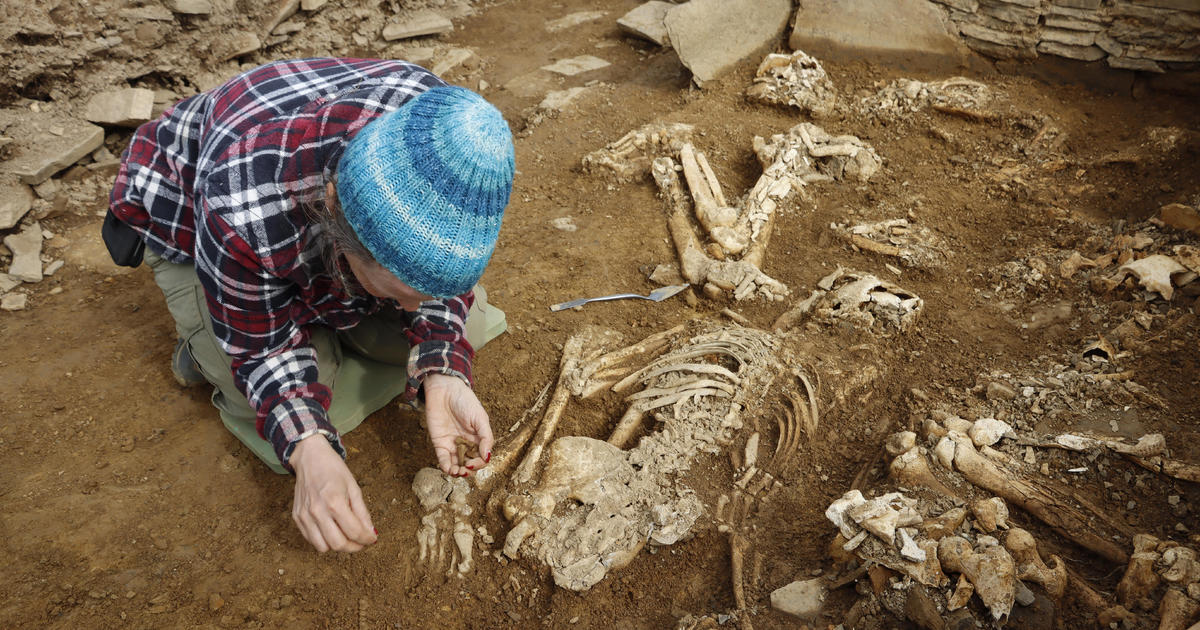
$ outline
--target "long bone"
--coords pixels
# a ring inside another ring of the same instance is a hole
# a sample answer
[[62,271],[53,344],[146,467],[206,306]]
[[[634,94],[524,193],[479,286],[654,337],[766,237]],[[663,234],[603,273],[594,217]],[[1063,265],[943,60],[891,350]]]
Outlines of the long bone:
[[[955,443],[953,465],[969,482],[1021,507],[1067,538],[1118,564],[1126,564],[1129,556],[1108,537],[1096,532],[1096,523],[1103,523],[1127,540],[1132,539],[1132,531],[1077,496],[1068,497],[1052,490],[1048,484],[1039,485],[1015,470],[1004,469],[980,455],[968,437],[953,431],[949,435]],[[1082,510],[1074,508],[1076,503],[1082,506]]]
[[566,407],[572,388],[570,381],[580,360],[587,337],[583,335],[574,335],[566,341],[560,363],[561,368],[560,377],[551,400],[547,407],[546,414],[541,423],[524,459],[517,468],[514,478],[518,483],[528,483],[532,477],[543,450],[550,440]]

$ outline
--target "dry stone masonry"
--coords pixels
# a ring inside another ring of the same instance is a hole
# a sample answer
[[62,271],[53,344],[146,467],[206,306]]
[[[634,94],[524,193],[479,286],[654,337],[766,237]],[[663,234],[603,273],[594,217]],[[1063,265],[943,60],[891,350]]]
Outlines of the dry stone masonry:
[[1105,60],[1112,68],[1157,72],[1178,69],[1193,69],[1200,61],[1200,0],[931,0],[949,10],[949,19],[970,48],[987,56],[1004,59],[1030,59],[1046,54],[1086,61]]

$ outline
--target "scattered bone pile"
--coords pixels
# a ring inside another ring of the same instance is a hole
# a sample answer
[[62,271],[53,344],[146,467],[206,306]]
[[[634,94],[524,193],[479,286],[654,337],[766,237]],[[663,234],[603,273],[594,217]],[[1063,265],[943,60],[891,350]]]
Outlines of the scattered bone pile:
[[875,94],[862,99],[859,104],[859,109],[864,113],[879,115],[912,113],[927,108],[948,112],[961,111],[982,111],[992,102],[992,94],[987,85],[964,77],[954,77],[945,80],[930,82],[924,82],[912,79],[899,79],[890,83]]
[[691,143],[695,126],[683,123],[651,123],[629,132],[616,141],[585,156],[582,160],[583,170],[589,174],[606,176],[617,182],[629,182],[644,176],[649,172],[651,163],[657,156],[677,154],[686,144]]
[[931,229],[914,223],[906,218],[899,218],[870,223],[833,225],[833,229],[852,245],[857,248],[891,257],[910,267],[936,267],[943,263],[948,250],[943,239]]
[[837,98],[832,82],[819,61],[798,49],[790,55],[772,53],[767,55],[758,68],[752,85],[746,92],[750,98],[773,104],[792,106],[816,117],[829,116],[836,106]]
[[832,135],[813,123],[800,123],[784,134],[773,135],[768,141],[755,140],[755,150],[764,166],[778,162],[785,165],[792,178],[806,182],[836,180],[851,180],[864,183],[870,180],[882,166],[882,160],[870,145],[853,135]]
[[816,289],[777,319],[773,326],[774,330],[781,331],[791,328],[808,318],[827,323],[843,323],[866,330],[872,330],[886,335],[890,331],[903,331],[910,328],[923,310],[924,301],[914,293],[870,274],[839,268],[819,281]]
[[[1044,475],[1031,474],[1015,459],[994,447],[1002,438],[1019,439],[1036,446],[1080,451],[1106,449],[1164,474],[1195,475],[1199,467],[1167,459],[1162,435],[1146,435],[1135,444],[1068,433],[1046,442],[1018,436],[1007,423],[988,417],[973,422],[937,412],[925,421],[923,441],[913,432],[900,432],[889,437],[885,449],[892,457],[888,472],[900,489],[870,499],[853,489],[829,506],[825,516],[840,530],[832,546],[836,560],[856,566],[859,575],[869,572],[876,587],[860,590],[866,596],[847,613],[848,625],[883,610],[924,627],[960,627],[964,619],[985,626],[1011,623],[1024,627],[1040,618],[1039,627],[1074,605],[1106,627],[1112,621],[1127,623],[1157,614],[1160,628],[1185,629],[1200,616],[1200,569],[1194,549],[1134,531],[1066,486]],[[1033,534],[1009,523],[1009,504],[1019,507],[1061,537],[1128,568],[1117,590],[1117,602],[1107,601],[1086,582],[1070,572],[1060,556],[1041,557]],[[933,623],[939,619],[951,622],[948,626]],[[1073,603],[1063,598],[1069,592]]]

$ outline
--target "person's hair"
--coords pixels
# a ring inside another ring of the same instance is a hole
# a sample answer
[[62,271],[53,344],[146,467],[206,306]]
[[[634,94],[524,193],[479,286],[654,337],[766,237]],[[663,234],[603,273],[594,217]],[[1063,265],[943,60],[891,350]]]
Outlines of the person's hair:
[[[354,294],[354,284],[347,281],[338,262],[338,255],[353,255],[365,261],[375,264],[374,256],[363,244],[346,219],[340,207],[340,203],[336,194],[330,199],[324,194],[327,188],[323,187],[321,193],[305,206],[305,210],[313,225],[318,231],[317,237],[320,241],[322,259],[327,269],[343,286],[348,293]],[[330,180],[336,190],[337,182],[336,173],[331,176]]]

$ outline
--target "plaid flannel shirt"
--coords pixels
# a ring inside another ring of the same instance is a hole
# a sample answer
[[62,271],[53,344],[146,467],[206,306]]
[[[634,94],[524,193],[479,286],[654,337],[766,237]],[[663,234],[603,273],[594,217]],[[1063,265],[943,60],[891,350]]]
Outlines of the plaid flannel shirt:
[[[324,434],[344,458],[345,451],[327,415],[332,391],[318,382],[317,359],[308,338],[312,324],[347,329],[388,301],[346,289],[325,262],[323,237],[308,218],[308,209],[323,203],[326,184],[350,138],[367,123],[426,90],[445,83],[420,67],[397,61],[345,59],[306,59],[271,63],[245,73],[212,90],[181,101],[157,120],[140,126],[125,152],[109,203],[114,215],[137,230],[150,248],[172,263],[193,263],[204,290],[217,339],[232,359],[233,379],[257,413],[258,434],[271,441],[285,467],[295,442],[316,433]],[[432,372],[456,375],[470,384],[473,350],[464,337],[464,321],[474,296],[470,293],[455,298],[425,302],[411,317],[407,336],[412,348],[405,399],[414,399],[424,376]]]

